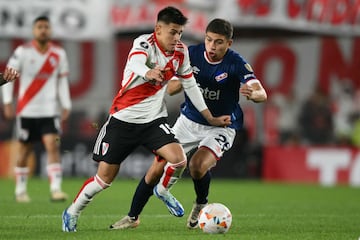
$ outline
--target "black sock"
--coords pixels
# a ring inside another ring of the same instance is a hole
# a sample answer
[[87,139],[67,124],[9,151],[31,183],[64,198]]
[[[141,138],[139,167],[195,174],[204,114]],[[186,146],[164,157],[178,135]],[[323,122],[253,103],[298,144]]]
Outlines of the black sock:
[[194,186],[197,198],[196,199],[196,203],[201,204],[206,204],[208,201],[209,188],[210,186],[211,176],[210,171],[207,171],[207,172],[202,178],[197,180],[195,179],[193,179]]
[[144,176],[139,183],[137,187],[134,195],[132,201],[130,210],[128,214],[128,215],[136,220],[142,211],[144,207],[153,193],[153,190],[154,186],[148,185],[145,181],[145,176]]

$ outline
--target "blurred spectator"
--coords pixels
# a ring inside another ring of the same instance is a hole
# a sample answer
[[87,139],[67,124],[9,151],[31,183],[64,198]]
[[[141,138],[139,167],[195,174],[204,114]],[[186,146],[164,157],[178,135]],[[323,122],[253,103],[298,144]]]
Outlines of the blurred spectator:
[[360,147],[360,88],[355,91],[353,101],[353,105],[351,117],[351,122],[353,126],[352,130],[351,141],[352,139],[352,144],[357,147]]
[[340,145],[351,145],[351,139],[352,127],[351,116],[353,111],[354,97],[354,93],[353,88],[351,83],[345,83],[347,82],[339,84],[336,88],[337,92],[335,92],[333,97],[334,111],[334,131],[336,143]]
[[332,112],[331,107],[331,103],[329,97],[324,93],[320,87],[317,87],[312,95],[305,101],[301,107],[299,118],[299,122],[300,130],[304,143],[307,144],[321,145],[334,143],[334,128]]
[[288,145],[299,144],[298,126],[297,122],[299,115],[300,107],[293,91],[290,91],[284,94],[276,93],[272,99],[274,105],[278,108],[279,112],[278,126],[280,138],[280,143]]
[[355,147],[360,147],[360,114],[358,114],[353,116],[357,118],[354,118],[354,120],[353,129],[351,139],[352,145],[357,146]]

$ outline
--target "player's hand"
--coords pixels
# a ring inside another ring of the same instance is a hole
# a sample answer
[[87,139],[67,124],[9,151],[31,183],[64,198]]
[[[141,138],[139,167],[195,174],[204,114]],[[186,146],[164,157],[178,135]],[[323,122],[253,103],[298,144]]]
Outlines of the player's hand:
[[4,72],[3,75],[3,79],[9,82],[10,81],[12,81],[18,78],[19,78],[20,74],[15,69],[8,67],[6,67]]
[[61,122],[63,122],[69,119],[70,114],[70,110],[66,109],[63,109],[61,115]]
[[162,83],[164,80],[164,75],[166,71],[170,70],[170,68],[165,68],[165,69],[158,66],[157,65],[154,69],[150,69],[147,73],[146,71],[145,78],[150,82],[152,82],[157,85]]
[[210,122],[208,123],[213,126],[226,127],[230,125],[231,125],[231,119],[230,115],[221,115],[223,116],[215,117],[211,118],[206,121]]
[[240,88],[240,93],[248,99],[248,100],[251,99],[252,94],[254,90],[253,89],[252,87],[246,84],[243,84]]

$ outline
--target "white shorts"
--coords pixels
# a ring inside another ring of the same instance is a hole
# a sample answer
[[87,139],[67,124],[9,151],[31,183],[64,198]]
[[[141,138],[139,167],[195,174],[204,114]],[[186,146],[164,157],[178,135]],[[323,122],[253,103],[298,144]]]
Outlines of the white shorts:
[[179,141],[183,147],[186,153],[187,153],[196,147],[205,147],[211,150],[215,154],[218,159],[222,157],[223,153],[231,148],[235,139],[236,131],[231,128],[218,127],[210,126],[199,124],[188,119],[188,118],[181,114],[172,129],[176,137]]

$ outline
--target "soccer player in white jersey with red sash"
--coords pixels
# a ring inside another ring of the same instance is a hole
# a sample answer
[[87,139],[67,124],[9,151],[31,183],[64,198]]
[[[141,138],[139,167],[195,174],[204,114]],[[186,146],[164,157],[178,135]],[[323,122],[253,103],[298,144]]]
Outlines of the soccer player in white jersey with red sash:
[[17,202],[29,202],[30,198],[27,192],[27,182],[29,171],[27,160],[32,150],[32,143],[41,140],[45,147],[48,156],[47,163],[47,169],[50,185],[51,201],[63,201],[67,199],[67,195],[61,190],[62,174],[62,169],[60,159],[59,142],[59,136],[61,132],[61,122],[67,119],[70,113],[71,103],[68,80],[68,61],[64,49],[51,43],[50,39],[51,35],[51,28],[49,19],[45,16],[40,16],[34,20],[33,27],[33,31],[34,39],[26,44],[18,46],[8,62],[7,66],[20,72],[21,76],[19,80],[19,91],[15,112],[13,108],[13,83],[5,84],[2,88],[3,92],[4,112],[6,118],[11,119],[16,115],[16,125],[18,144],[15,172],[16,182],[15,194]]
[[[86,180],[70,206],[64,210],[62,218],[62,231],[71,232],[76,231],[77,220],[81,212],[92,200],[96,194],[109,187],[117,175],[123,160],[136,148],[141,145],[166,159],[168,163],[164,166],[168,181],[163,184],[170,185],[174,184],[181,174],[186,166],[187,162],[184,150],[175,138],[167,122],[167,112],[164,99],[167,82],[175,76],[182,81],[182,85],[196,108],[210,124],[218,126],[226,126],[230,124],[230,116],[225,115],[214,118],[208,109],[193,76],[187,48],[180,40],[187,18],[177,9],[173,7],[166,7],[158,13],[155,29],[153,33],[139,36],[134,41],[125,66],[121,88],[113,101],[110,111],[110,116],[99,132],[93,151],[93,159],[99,163],[96,175]],[[109,227],[116,230],[117,222]],[[129,219],[137,224],[138,219]]]

